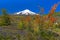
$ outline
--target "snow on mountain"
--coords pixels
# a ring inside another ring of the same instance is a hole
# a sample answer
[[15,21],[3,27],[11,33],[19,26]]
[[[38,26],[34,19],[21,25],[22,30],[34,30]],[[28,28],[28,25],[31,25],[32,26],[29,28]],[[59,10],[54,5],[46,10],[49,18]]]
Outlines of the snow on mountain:
[[36,13],[31,11],[27,9],[16,13],[16,15],[39,15],[37,14]]

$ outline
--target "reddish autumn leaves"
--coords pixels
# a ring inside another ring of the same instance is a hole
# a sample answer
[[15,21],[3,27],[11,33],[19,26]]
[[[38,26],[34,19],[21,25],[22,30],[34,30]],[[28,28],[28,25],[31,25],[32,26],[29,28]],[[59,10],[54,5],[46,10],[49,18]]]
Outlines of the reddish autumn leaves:
[[56,21],[56,20],[57,19],[52,16],[54,13],[58,5],[59,4],[54,4],[54,5],[51,10],[49,14],[48,13],[48,18],[50,18],[50,20],[52,23]]
[[54,13],[58,4],[55,4],[52,8],[49,14],[48,13],[48,17],[52,16]]
[[50,17],[50,20],[53,24],[56,20],[56,18],[52,17]]

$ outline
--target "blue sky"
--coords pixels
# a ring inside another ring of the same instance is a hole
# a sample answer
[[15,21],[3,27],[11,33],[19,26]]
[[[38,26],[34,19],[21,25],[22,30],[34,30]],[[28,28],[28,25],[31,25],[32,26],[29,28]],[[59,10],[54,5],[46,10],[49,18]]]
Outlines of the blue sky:
[[[18,12],[22,10],[28,9],[34,12],[37,12],[38,14],[39,10],[38,6],[43,7],[45,9],[44,13],[48,13],[52,6],[56,3],[60,1],[60,0],[0,0],[0,13],[1,11],[4,7],[7,11],[7,12],[11,13]],[[60,6],[59,4],[56,10],[56,12],[60,11]]]

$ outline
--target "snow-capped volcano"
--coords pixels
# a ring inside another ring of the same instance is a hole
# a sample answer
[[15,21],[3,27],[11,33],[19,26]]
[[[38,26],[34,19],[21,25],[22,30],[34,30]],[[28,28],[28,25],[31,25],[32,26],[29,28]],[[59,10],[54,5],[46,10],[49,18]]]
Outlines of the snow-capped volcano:
[[31,11],[27,9],[16,13],[18,15],[38,15],[36,13]]

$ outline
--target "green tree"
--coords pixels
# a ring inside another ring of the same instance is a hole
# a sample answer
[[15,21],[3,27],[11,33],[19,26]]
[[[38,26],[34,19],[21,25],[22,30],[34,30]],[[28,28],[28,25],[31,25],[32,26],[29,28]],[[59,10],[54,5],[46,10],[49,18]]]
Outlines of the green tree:
[[9,15],[7,13],[5,9],[3,9],[2,12],[2,24],[5,25],[6,25],[6,26],[11,24]]

